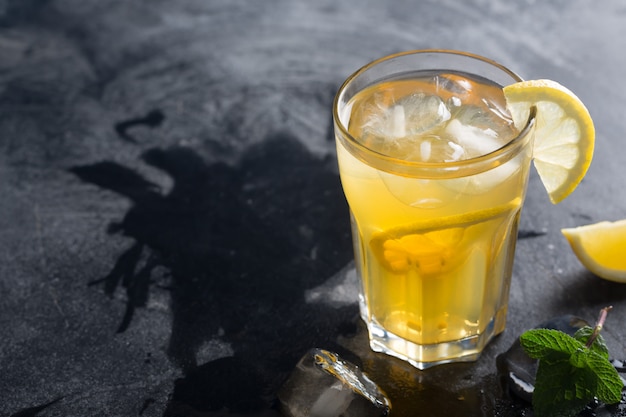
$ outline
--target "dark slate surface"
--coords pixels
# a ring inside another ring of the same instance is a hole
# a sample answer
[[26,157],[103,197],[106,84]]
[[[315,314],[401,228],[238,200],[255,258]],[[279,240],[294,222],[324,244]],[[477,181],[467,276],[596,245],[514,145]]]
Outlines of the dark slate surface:
[[[529,412],[499,388],[494,357],[505,351],[523,330],[558,314],[573,313],[593,321],[602,306],[614,304],[604,334],[613,356],[626,358],[626,286],[602,281],[582,268],[558,230],[563,227],[626,218],[623,69],[625,65],[626,9],[621,0],[498,1],[494,0],[357,1],[117,0],[0,0],[0,350],[0,416],[275,416],[274,395],[300,356],[313,346],[334,350],[363,367],[392,396],[395,416],[415,415],[417,409],[429,415],[516,415]],[[356,307],[347,209],[338,180],[330,118],[331,100],[341,81],[360,66],[387,53],[420,48],[454,48],[489,56],[529,78],[554,78],[574,90],[588,106],[597,124],[597,153],[589,174],[575,194],[559,206],[551,206],[536,176],[532,175],[516,260],[507,329],[474,364],[441,366],[425,373],[368,351]]]

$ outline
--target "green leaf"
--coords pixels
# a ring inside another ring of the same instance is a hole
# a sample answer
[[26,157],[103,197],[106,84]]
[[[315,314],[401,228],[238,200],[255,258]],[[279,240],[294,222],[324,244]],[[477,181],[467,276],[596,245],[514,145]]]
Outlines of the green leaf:
[[597,380],[597,384],[596,395],[599,400],[607,404],[611,404],[618,403],[621,399],[621,393],[624,386],[623,383],[616,370],[603,356],[591,351],[587,358],[587,362],[590,369],[596,376]]
[[520,341],[526,353],[531,357],[536,359],[549,358],[553,360],[559,360],[561,357],[569,359],[570,356],[579,349],[584,348],[584,344],[568,335],[560,331],[552,329],[533,329],[525,332],[520,336]]
[[594,385],[594,375],[586,368],[573,368],[567,359],[549,364],[540,360],[537,373],[535,388],[532,399],[534,412],[537,417],[572,417],[577,415],[594,397],[593,389],[585,388],[589,385]]
[[587,359],[589,354],[589,350],[585,348],[576,350],[570,357],[569,362],[573,367],[579,368],[584,368],[588,366]]
[[[608,361],[609,353],[605,342],[599,334],[606,317],[606,312],[611,308],[604,308],[595,329],[588,326],[581,328],[572,337],[560,331],[551,329],[534,329],[526,332],[520,336],[520,342],[526,353],[531,357],[539,360],[533,397],[533,407],[536,417],[574,417],[595,397],[607,404],[618,403],[621,399],[624,384],[613,365]],[[590,340],[594,341],[587,347]]]
[[537,417],[573,417],[579,414],[594,397],[607,404],[614,404],[620,402],[624,383],[609,360],[609,350],[600,333],[610,307],[602,309],[595,328],[586,326],[578,330],[573,337],[558,330],[540,329],[529,330],[520,335],[520,344],[531,358],[539,359],[533,394],[533,409]]
[[[604,340],[600,334],[598,334],[594,342],[590,348],[593,352],[594,351],[607,359],[609,358],[608,348]],[[574,338],[582,343],[586,345],[586,344],[589,339],[593,334],[594,330],[592,327],[586,326],[580,329],[574,334]]]

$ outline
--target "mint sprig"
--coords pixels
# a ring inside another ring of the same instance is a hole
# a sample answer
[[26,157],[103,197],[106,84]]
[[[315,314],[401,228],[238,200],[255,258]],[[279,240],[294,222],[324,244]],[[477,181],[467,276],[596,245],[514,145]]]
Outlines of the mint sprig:
[[609,361],[608,349],[600,333],[610,307],[603,308],[595,328],[586,326],[578,330],[573,337],[561,331],[552,329],[535,329],[524,332],[520,337],[521,345],[530,357],[539,360],[532,402],[534,412],[537,417],[574,417],[581,411],[595,398],[607,404],[613,404],[620,401],[623,384],[617,372]]

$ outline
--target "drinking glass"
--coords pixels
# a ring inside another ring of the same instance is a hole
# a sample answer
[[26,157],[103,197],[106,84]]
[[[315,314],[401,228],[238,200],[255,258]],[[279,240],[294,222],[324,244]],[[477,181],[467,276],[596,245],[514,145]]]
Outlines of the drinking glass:
[[350,209],[356,268],[360,284],[359,300],[361,317],[367,325],[371,349],[406,360],[419,369],[446,362],[475,360],[489,341],[504,330],[519,218],[527,187],[535,120],[535,108],[522,130],[515,129],[507,114],[501,87],[522,80],[515,73],[489,59],[464,52],[443,50],[421,50],[400,53],[376,60],[353,73],[339,89],[332,107],[341,181]]

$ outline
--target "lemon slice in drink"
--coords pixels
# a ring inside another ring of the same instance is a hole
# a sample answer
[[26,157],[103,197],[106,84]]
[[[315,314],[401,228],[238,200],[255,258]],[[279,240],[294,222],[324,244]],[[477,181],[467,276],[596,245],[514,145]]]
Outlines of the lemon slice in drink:
[[595,132],[593,122],[586,107],[575,94],[555,81],[547,80],[529,80],[506,86],[503,90],[516,127],[521,130],[528,119],[530,108],[534,105],[537,109],[535,140],[533,151],[534,164],[553,204],[557,204],[568,196],[578,185],[586,173],[593,155]]
[[370,245],[378,261],[388,270],[397,274],[404,274],[413,268],[425,276],[435,276],[454,267],[459,260],[463,259],[463,252],[459,246],[468,228],[474,225],[513,213],[521,204],[521,199],[517,198],[507,204],[478,211],[407,224],[399,226],[375,233],[370,241]]
[[602,222],[575,228],[562,229],[562,233],[567,239],[580,262],[590,271],[602,278],[615,282],[626,283],[626,219],[615,222]]

